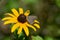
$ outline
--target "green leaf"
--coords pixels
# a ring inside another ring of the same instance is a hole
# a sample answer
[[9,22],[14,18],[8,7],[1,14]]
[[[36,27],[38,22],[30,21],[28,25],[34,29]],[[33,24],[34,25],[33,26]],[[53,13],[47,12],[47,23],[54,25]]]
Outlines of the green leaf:
[[39,36],[32,36],[32,40],[43,40],[43,38]]
[[53,37],[46,36],[45,39],[46,40],[54,40]]

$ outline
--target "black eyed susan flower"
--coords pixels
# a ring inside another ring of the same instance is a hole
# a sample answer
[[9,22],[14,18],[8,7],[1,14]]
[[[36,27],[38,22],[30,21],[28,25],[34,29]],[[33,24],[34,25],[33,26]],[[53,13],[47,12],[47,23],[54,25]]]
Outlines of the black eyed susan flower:
[[16,9],[12,8],[14,9],[11,9],[13,13],[14,14],[8,13],[6,14],[10,16],[8,17],[6,17],[1,20],[5,21],[4,24],[6,25],[7,24],[14,23],[14,24],[11,29],[12,34],[18,27],[18,31],[17,34],[20,34],[22,30],[23,29],[28,37],[29,33],[29,31],[28,27],[32,28],[35,32],[36,30],[37,29],[33,26],[37,26],[35,27],[40,28],[40,26],[36,23],[40,23],[36,20],[34,20],[35,23],[33,25],[28,22],[27,17],[29,16],[30,12],[28,9],[25,13],[23,13],[23,9],[21,8],[19,8],[19,14]]

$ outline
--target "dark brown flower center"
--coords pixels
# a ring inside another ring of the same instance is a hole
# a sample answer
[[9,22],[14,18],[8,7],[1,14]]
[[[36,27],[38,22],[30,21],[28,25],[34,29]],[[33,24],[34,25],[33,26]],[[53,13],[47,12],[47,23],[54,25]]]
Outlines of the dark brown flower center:
[[28,20],[26,20],[26,16],[23,14],[22,14],[18,16],[17,20],[22,23],[24,23]]

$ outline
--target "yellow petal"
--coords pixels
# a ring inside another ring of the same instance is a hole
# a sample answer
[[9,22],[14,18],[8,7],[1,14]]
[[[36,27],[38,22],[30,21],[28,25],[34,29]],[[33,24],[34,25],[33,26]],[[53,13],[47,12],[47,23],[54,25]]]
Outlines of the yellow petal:
[[18,33],[16,34],[20,34],[22,32],[22,28],[21,26],[18,30]]
[[37,20],[34,20],[34,22],[39,23]]
[[29,31],[26,25],[24,24],[26,23],[21,24],[23,23],[19,23],[20,27],[22,27],[24,30],[27,36],[29,35]]
[[16,23],[16,21],[15,21],[7,20],[9,21],[5,21],[4,24],[4,25],[12,23]]
[[35,25],[38,29],[39,28],[41,27],[37,24],[34,24],[34,27]]
[[10,17],[6,17],[2,19],[2,21],[7,20],[13,19]]
[[13,26],[11,29],[12,34],[19,26],[19,24],[17,23],[14,25]]
[[33,26],[27,23],[26,24],[27,26],[33,29],[34,29],[35,32],[36,30],[37,29]]
[[10,21],[17,22],[18,22],[17,19],[18,18],[13,18],[11,19],[10,20]]
[[21,8],[19,8],[19,13],[22,14],[23,14],[23,9]]
[[6,21],[5,20],[4,25],[12,23],[11,21]]
[[26,16],[28,16],[30,14],[30,10],[28,10],[23,14]]
[[5,15],[8,15],[12,17],[16,17],[14,15],[10,13],[6,13]]
[[19,15],[16,9],[12,8],[14,9],[11,9],[13,13],[17,18]]
[[26,25],[24,25],[23,28],[27,36],[29,36],[29,31]]

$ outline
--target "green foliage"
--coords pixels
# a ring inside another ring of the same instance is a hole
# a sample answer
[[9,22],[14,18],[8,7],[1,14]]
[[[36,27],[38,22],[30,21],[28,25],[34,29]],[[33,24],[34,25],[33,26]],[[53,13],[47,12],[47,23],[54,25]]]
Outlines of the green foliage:
[[60,0],[56,0],[56,3],[59,8],[60,6]]
[[8,4],[10,8],[17,8],[19,6],[17,1],[14,0],[10,0]]
[[43,40],[43,38],[39,36],[32,36],[32,40]]
[[54,40],[52,37],[47,36],[46,35],[45,40]]
[[12,39],[8,36],[6,37],[4,37],[3,40],[10,40]]
[[35,3],[39,0],[24,0],[25,3]]

